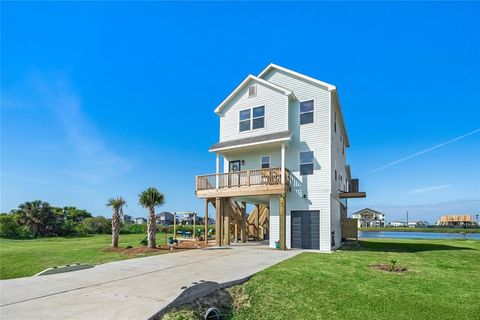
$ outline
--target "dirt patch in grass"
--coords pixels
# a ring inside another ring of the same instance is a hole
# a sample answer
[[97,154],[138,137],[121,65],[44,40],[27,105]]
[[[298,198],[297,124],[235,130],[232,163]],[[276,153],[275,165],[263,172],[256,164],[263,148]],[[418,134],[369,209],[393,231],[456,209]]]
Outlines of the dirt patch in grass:
[[189,304],[186,304],[180,307],[167,311],[162,318],[163,320],[203,319],[207,310],[212,307],[218,308],[223,318],[227,319],[231,318],[234,312],[244,308],[250,306],[250,300],[248,294],[246,293],[243,284],[229,288],[219,290],[207,296],[198,299]]
[[405,266],[399,265],[397,261],[395,260],[391,260],[383,263],[378,264],[370,265],[371,268],[382,271],[389,272],[400,273],[408,271],[408,270]]

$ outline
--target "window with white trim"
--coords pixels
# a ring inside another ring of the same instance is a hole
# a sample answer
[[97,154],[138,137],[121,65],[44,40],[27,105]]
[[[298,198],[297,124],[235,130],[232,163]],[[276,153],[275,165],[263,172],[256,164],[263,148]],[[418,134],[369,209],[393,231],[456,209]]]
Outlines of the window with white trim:
[[265,127],[265,106],[256,107],[249,109],[241,110],[239,113],[239,131],[241,132],[246,131],[263,128]]
[[265,124],[265,106],[260,106],[252,109],[253,112],[252,129],[255,129],[264,128]]
[[303,152],[300,152],[300,175],[309,175],[313,174],[314,168],[314,155],[313,151],[307,151]]
[[262,156],[261,159],[261,167],[262,169],[266,168],[270,168],[270,156],[268,155],[264,156]]
[[249,99],[251,97],[255,97],[257,94],[257,86],[255,85],[251,85],[253,86],[249,86],[248,91],[248,95]]
[[300,102],[300,124],[304,124],[313,123],[314,117],[314,100],[310,100],[306,101]]
[[241,110],[239,114],[239,128],[240,132],[247,131],[249,131],[251,128],[251,109],[247,109],[245,110]]

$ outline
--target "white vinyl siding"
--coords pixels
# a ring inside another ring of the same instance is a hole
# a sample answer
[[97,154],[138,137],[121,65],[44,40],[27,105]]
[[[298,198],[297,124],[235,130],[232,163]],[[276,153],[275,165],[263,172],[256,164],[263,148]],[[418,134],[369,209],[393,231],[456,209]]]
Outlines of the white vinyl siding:
[[[297,99],[289,102],[289,129],[293,130],[292,139],[286,151],[286,166],[292,173],[291,192],[287,193],[287,247],[290,247],[290,210],[320,210],[320,251],[331,251],[331,219],[330,215],[331,207],[330,195],[331,191],[331,142],[330,125],[331,121],[330,108],[330,92],[309,82],[288,75],[281,71],[274,70],[264,75],[264,79],[292,91]],[[305,176],[299,175],[299,152],[307,150],[314,151],[314,174]],[[314,99],[314,118],[313,123],[306,125],[300,125],[300,101],[306,101]]]
[[241,152],[236,152],[232,154],[226,154],[224,157],[224,164],[227,169],[228,167],[228,161],[240,160],[245,162],[241,165],[241,170],[261,169],[261,157],[266,155],[270,156],[270,168],[277,168],[281,166],[281,151],[280,147],[263,147],[262,149],[258,149]]
[[[224,108],[220,117],[220,142],[222,142],[263,135],[279,132],[283,132],[288,130],[288,121],[286,117],[288,108],[288,97],[283,93],[266,86],[262,84],[251,81],[251,83],[247,84]],[[239,114],[240,110],[250,109],[264,105],[264,128],[253,129],[247,130],[240,132]],[[256,96],[252,97],[248,96],[249,85],[256,84]]]

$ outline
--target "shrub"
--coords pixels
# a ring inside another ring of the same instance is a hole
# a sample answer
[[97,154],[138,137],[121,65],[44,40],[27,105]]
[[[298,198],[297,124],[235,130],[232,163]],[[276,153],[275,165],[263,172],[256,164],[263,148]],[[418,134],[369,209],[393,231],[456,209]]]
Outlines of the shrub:
[[85,218],[77,227],[77,232],[81,234],[94,234],[111,233],[112,229],[111,228],[111,220],[104,217],[98,216],[100,217]]
[[121,226],[120,233],[123,234],[141,234],[146,233],[147,224],[134,224],[126,223]]
[[19,239],[24,238],[30,238],[34,235],[29,231],[27,227],[21,226],[18,222],[18,216],[15,214],[0,214],[0,237],[5,238]]

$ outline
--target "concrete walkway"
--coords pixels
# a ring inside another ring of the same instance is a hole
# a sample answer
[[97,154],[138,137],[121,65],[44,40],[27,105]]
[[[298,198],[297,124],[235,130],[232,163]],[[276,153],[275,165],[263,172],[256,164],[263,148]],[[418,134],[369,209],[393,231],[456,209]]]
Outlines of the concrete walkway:
[[0,281],[0,316],[1,320],[12,319],[148,319],[156,314],[180,295],[185,296],[185,286],[188,293],[196,283],[211,282],[226,283],[242,279],[301,252],[275,250],[259,244],[235,245],[225,249],[215,249],[193,250],[121,261],[103,264],[90,269],[51,275]]

